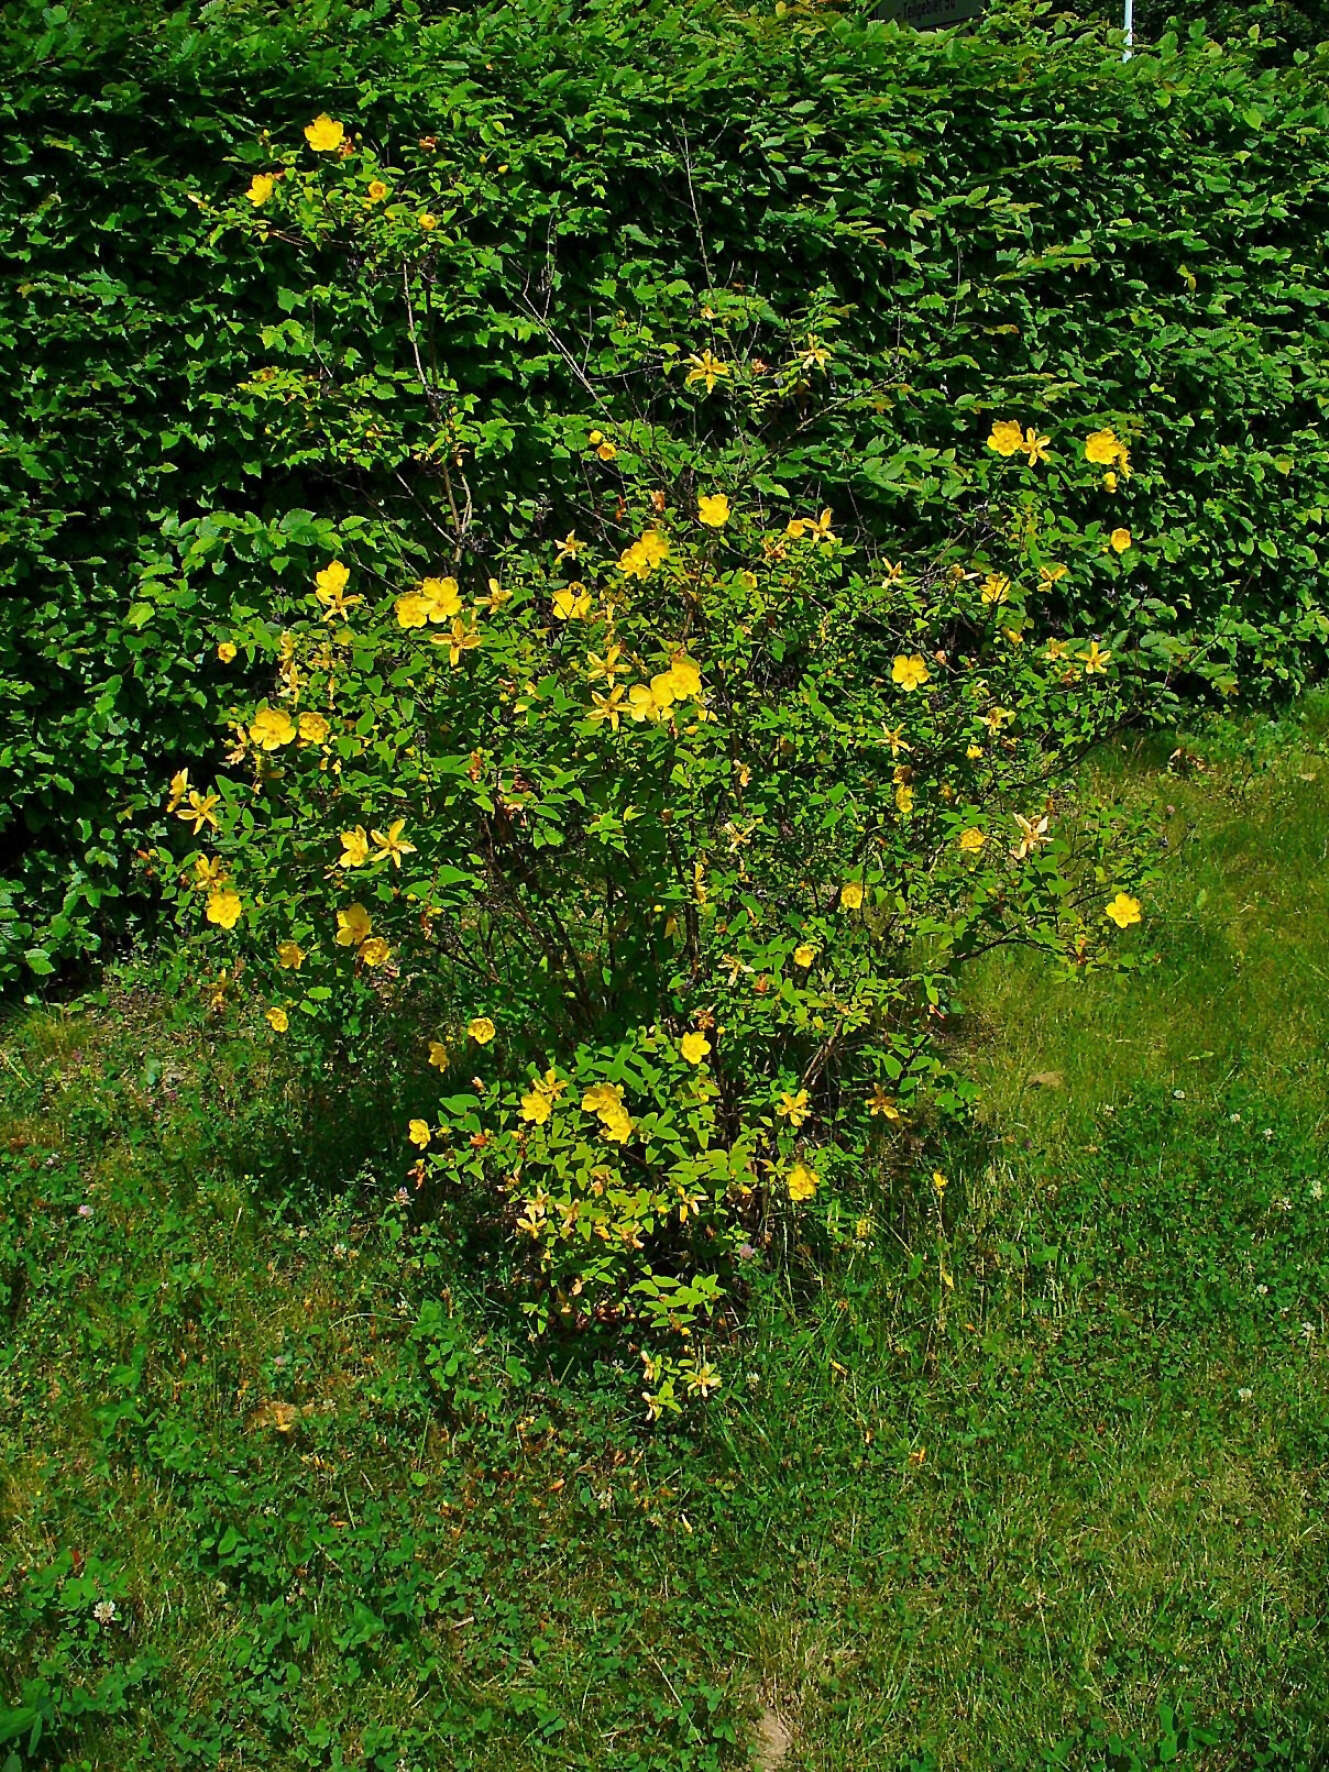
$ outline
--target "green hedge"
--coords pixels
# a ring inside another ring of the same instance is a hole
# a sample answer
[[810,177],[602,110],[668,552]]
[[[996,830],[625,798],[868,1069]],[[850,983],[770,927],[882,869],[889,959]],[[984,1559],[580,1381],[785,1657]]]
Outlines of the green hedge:
[[[1302,50],[1310,50],[1329,35],[1329,24],[1319,0],[1209,0],[1199,9],[1207,30],[1216,38],[1230,38],[1258,31],[1261,44],[1259,52],[1261,60],[1286,61]],[[1184,29],[1195,16],[1195,9],[1179,7],[1174,0],[1134,0],[1133,27],[1136,42],[1144,45],[1179,25]],[[1124,10],[1122,0],[1070,0],[1066,9],[1081,18],[1097,20],[1109,29],[1122,29]]]
[[[720,461],[753,461],[763,484],[834,499],[837,519],[902,554],[983,541],[988,464],[971,465],[994,417],[1037,423],[1067,459],[1087,430],[1109,423],[1132,440],[1135,473],[1111,506],[1141,541],[1132,607],[1075,611],[1108,631],[1129,625],[1156,672],[1198,687],[1293,685],[1321,666],[1325,628],[1320,562],[1329,473],[1325,441],[1329,110],[1324,59],[1269,72],[1196,36],[1122,60],[1063,21],[1033,35],[1003,11],[973,36],[922,36],[848,17],[524,0],[421,19],[411,8],[281,7],[269,20],[217,8],[206,27],[101,8],[36,11],[7,35],[0,115],[0,250],[15,273],[0,294],[0,334],[14,369],[0,388],[0,979],[42,971],[137,925],[154,899],[152,836],[166,775],[206,752],[218,707],[233,692],[212,641],[254,610],[278,619],[351,519],[423,551],[438,483],[423,454],[438,432],[415,375],[396,281],[369,277],[333,244],[218,227],[219,210],[317,111],[332,110],[391,163],[426,133],[472,178],[492,163],[483,200],[430,268],[443,375],[467,446],[477,554],[574,511],[584,472],[574,433],[637,415]],[[749,429],[714,428],[671,364],[716,339],[750,355],[795,320],[832,346],[823,400],[775,402]],[[258,370],[280,378],[283,400],[261,396]]]

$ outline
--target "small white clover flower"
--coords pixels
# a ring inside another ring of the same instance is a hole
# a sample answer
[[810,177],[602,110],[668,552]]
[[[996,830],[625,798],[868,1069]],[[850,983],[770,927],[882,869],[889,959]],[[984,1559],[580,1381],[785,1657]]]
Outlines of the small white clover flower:
[[1245,1403],[1249,1403],[1253,1398],[1253,1390],[1249,1387],[1242,1387],[1238,1389],[1237,1395],[1240,1402]]
[[106,1626],[112,1623],[117,1615],[116,1603],[112,1600],[104,1600],[98,1602],[93,1608],[93,1617],[101,1626]]

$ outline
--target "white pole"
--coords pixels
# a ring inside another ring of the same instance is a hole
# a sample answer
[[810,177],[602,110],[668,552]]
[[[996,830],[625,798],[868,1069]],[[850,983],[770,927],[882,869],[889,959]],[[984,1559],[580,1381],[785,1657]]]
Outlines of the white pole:
[[1134,0],[1124,0],[1124,22],[1123,26],[1125,41],[1123,60],[1129,60],[1132,54],[1133,36],[1133,22]]

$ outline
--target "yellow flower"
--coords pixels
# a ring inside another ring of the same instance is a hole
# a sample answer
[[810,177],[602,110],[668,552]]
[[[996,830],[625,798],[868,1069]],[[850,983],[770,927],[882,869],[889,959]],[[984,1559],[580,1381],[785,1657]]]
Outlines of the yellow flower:
[[173,813],[189,791],[190,787],[188,768],[176,772],[171,779],[169,785],[169,793],[166,810]]
[[336,864],[344,868],[354,868],[366,865],[369,859],[369,845],[367,832],[363,826],[358,825],[352,830],[340,832],[340,838],[343,851]]
[[663,708],[671,708],[676,698],[674,680],[671,671],[663,671],[652,676],[650,686],[651,693],[657,703]]
[[722,494],[700,496],[698,502],[698,520],[705,526],[718,529],[726,525],[731,513],[727,495]]
[[831,530],[832,514],[828,507],[823,509],[817,518],[805,520],[805,530],[808,538],[816,542],[834,542],[836,539]]
[[801,968],[810,968],[815,960],[817,951],[814,945],[804,943],[796,947],[792,957],[795,964]]
[[1004,603],[1008,600],[1010,589],[1010,577],[994,573],[987,576],[981,590],[982,601],[986,604],[995,606]]
[[289,1027],[289,1019],[286,1010],[278,1005],[266,1009],[265,1018],[273,1030],[278,1033],[285,1033]]
[[349,571],[341,561],[333,560],[315,575],[316,596],[325,607],[325,619],[339,619],[345,617],[351,608],[363,600],[357,596],[348,598],[344,592],[349,579]]
[[921,655],[897,655],[894,660],[892,672],[892,680],[907,692],[917,689],[929,680],[930,675],[927,664]]
[[271,196],[277,182],[273,176],[265,174],[255,174],[245,194],[247,198],[256,209],[264,204]]
[[457,581],[453,576],[440,577],[428,577],[421,581],[417,594],[425,606],[428,621],[438,623],[453,620],[461,611],[461,600]]
[[606,462],[614,460],[617,454],[616,444],[604,439],[596,447],[595,452],[600,460]]
[[668,557],[670,549],[668,539],[656,529],[644,532],[637,544],[652,567],[662,564]]
[[547,1201],[539,1196],[524,1203],[525,1211],[516,1219],[516,1229],[538,1241],[546,1228]]
[[582,1096],[581,1105],[583,1111],[595,1114],[600,1120],[605,1135],[613,1141],[623,1143],[631,1137],[634,1126],[623,1101],[620,1087],[603,1082],[589,1087]]
[[1123,526],[1112,530],[1109,540],[1113,551],[1119,554],[1128,550],[1132,545],[1131,531]]
[[566,559],[576,559],[577,554],[587,545],[578,539],[572,531],[567,536],[557,543],[556,563]]
[[438,224],[437,217],[428,212],[422,212],[417,216],[418,223],[422,230],[429,232],[435,230]]
[[220,797],[217,793],[200,794],[195,790],[191,790],[188,797],[188,805],[176,810],[175,816],[186,822],[192,822],[193,833],[197,835],[206,827],[219,828],[215,809],[220,803]]
[[662,700],[655,695],[653,688],[639,683],[630,689],[628,699],[628,712],[636,722],[664,720],[672,704],[672,695]]
[[588,619],[592,608],[592,598],[590,592],[578,582],[573,583],[559,590],[553,598],[552,610],[555,618],[562,622]]
[[683,655],[678,655],[673,661],[668,671],[663,674],[668,682],[674,698],[680,700],[691,699],[699,694],[702,686],[699,668],[694,661]]
[[709,1362],[705,1362],[684,1373],[686,1385],[705,1400],[711,1391],[719,1388],[722,1382],[719,1374]]
[[427,1121],[419,1118],[412,1118],[408,1124],[408,1137],[413,1144],[422,1151],[427,1148],[431,1140],[431,1129]]
[[338,910],[336,914],[337,926],[336,943],[346,947],[362,945],[370,936],[372,926],[369,914],[365,907],[357,902],[343,910]]
[[971,742],[966,748],[965,755],[968,760],[973,761],[979,759],[985,754],[982,746],[976,743]]
[[225,869],[220,859],[198,856],[194,862],[194,876],[191,884],[194,890],[210,890],[221,885],[225,877]]
[[895,790],[895,801],[897,809],[902,815],[908,815],[912,812],[914,801],[914,789],[906,783],[900,783]]
[[206,917],[208,921],[226,930],[233,928],[242,914],[242,901],[235,892],[224,889],[216,889],[210,892],[206,906]]
[[277,951],[279,965],[284,969],[299,970],[306,956],[305,952],[295,940],[289,940],[279,944]]
[[652,569],[652,561],[639,542],[634,542],[622,551],[616,564],[619,571],[631,578],[645,581]]
[[330,735],[331,728],[326,718],[314,712],[305,712],[300,714],[298,722],[298,736],[302,742],[321,746],[326,743]]
[[698,355],[690,356],[688,360],[690,366],[685,383],[686,387],[704,383],[706,393],[711,392],[717,380],[730,374],[729,366],[716,358],[709,349],[705,349]]
[[590,1085],[584,1093],[580,1104],[583,1111],[602,1117],[608,1115],[612,1116],[625,1111],[621,1091],[618,1086],[606,1083]]
[[1039,566],[1040,584],[1044,587],[1048,587],[1054,584],[1067,575],[1069,569],[1064,564],[1056,563],[1051,563]]
[[625,1143],[629,1140],[634,1129],[634,1123],[624,1109],[618,1113],[602,1115],[601,1122],[605,1136],[614,1142]]
[[795,518],[787,522],[785,531],[786,537],[793,540],[800,540],[805,537],[807,529],[807,519]]
[[1124,461],[1128,451],[1109,427],[1092,433],[1085,441],[1084,450],[1086,459],[1092,463],[1110,467]]
[[1022,860],[1035,850],[1051,841],[1048,829],[1050,820],[1046,814],[1035,821],[1019,815],[1013,815],[1020,832],[1020,839],[1012,853],[1015,859]]
[[1069,644],[1063,640],[1052,638],[1048,640],[1047,651],[1047,658],[1052,662],[1063,661],[1069,657]]
[[253,743],[266,752],[270,752],[294,741],[297,729],[286,710],[264,707],[259,710],[249,728],[249,737]]
[[856,911],[861,908],[864,896],[863,886],[857,882],[846,882],[841,888],[839,896],[839,905],[842,910],[851,911]]
[[375,968],[385,963],[389,959],[391,952],[389,943],[383,937],[370,937],[361,944],[360,955],[367,967]]
[[539,1125],[548,1121],[552,1112],[552,1103],[548,1095],[536,1088],[522,1096],[520,1113],[523,1120]]
[[883,726],[883,738],[890,748],[893,759],[902,752],[909,753],[912,748],[903,738],[903,730],[902,726],[890,727]]
[[893,1122],[899,1122],[902,1117],[898,1108],[891,1097],[887,1094],[880,1084],[874,1086],[873,1093],[867,1100],[870,1115],[883,1117]]
[[961,834],[958,840],[958,846],[963,853],[970,854],[976,854],[981,851],[987,840],[984,832],[976,827],[970,827]]
[[425,598],[417,593],[408,593],[396,599],[395,606],[398,625],[405,629],[421,628],[427,625],[429,618],[429,606]]
[[341,561],[334,559],[315,574],[316,594],[320,600],[326,602],[338,596],[344,591],[349,579],[349,570]]
[[370,202],[380,202],[388,195],[388,188],[385,182],[379,179],[373,179],[369,184],[367,194]]
[[808,1093],[804,1088],[795,1092],[783,1091],[775,1110],[778,1117],[787,1118],[795,1128],[800,1127],[810,1116],[810,1109]]
[[1112,471],[1108,471],[1104,475],[1103,483],[1106,490],[1110,493],[1115,493],[1118,486],[1118,478],[1116,473]]
[[485,606],[492,612],[497,612],[514,596],[511,591],[503,589],[497,580],[491,577],[487,581],[488,594],[485,600]]
[[1096,641],[1091,642],[1089,651],[1076,655],[1084,664],[1085,675],[1104,674],[1111,659],[1111,653],[1101,649]]
[[787,1177],[787,1186],[790,1198],[797,1204],[812,1198],[818,1188],[819,1176],[815,1171],[801,1161],[794,1164]]
[[711,1044],[703,1032],[693,1031],[684,1035],[680,1042],[680,1052],[686,1062],[693,1065],[699,1064],[711,1050]]
[[612,730],[618,731],[625,691],[619,686],[614,686],[606,695],[592,690],[593,708],[587,717],[593,721],[609,723]]
[[987,442],[987,446],[1003,457],[1009,457],[1020,451],[1023,446],[1023,435],[1021,427],[1017,422],[1009,420],[995,421]]
[[317,152],[334,152],[341,146],[345,136],[344,126],[324,113],[314,119],[304,130],[305,137],[311,149]]
[[1026,429],[1020,447],[1027,456],[1030,467],[1047,460],[1046,447],[1050,440],[1048,437],[1039,435],[1034,429]]
[[449,651],[449,661],[451,666],[456,667],[464,653],[481,645],[481,636],[475,628],[467,628],[459,616],[453,623],[452,628],[447,635],[433,636],[433,644],[447,644]]
[[984,723],[993,734],[1000,731],[1004,725],[1011,723],[1015,717],[1014,712],[997,705],[990,709],[982,718]]
[[1106,917],[1123,930],[1141,921],[1142,912],[1140,900],[1120,890],[1107,905],[1105,911]]
[[620,662],[622,655],[622,647],[616,642],[609,644],[603,657],[593,652],[588,654],[587,665],[587,675],[592,680],[604,679],[612,685],[614,677],[627,671],[629,666]]
[[496,1032],[495,1024],[489,1017],[484,1015],[473,1018],[468,1024],[467,1031],[471,1038],[479,1045],[486,1045],[494,1039]]
[[430,1066],[443,1070],[447,1068],[449,1061],[449,1050],[445,1042],[433,1040],[429,1042],[429,1051],[428,1062]]
[[231,663],[237,655],[237,648],[235,644],[226,640],[217,645],[217,658],[224,663]]
[[400,869],[402,856],[416,852],[416,846],[403,838],[405,819],[400,819],[393,822],[386,833],[371,829],[370,838],[382,853],[377,859],[389,858],[395,868]]

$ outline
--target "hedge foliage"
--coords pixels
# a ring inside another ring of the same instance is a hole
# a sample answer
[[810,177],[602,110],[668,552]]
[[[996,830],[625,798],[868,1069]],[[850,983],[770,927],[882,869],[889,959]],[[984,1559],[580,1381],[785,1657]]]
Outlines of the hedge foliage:
[[[835,490],[838,524],[904,559],[989,542],[989,424],[1010,415],[1058,440],[1113,426],[1132,452],[1110,514],[1068,473],[1059,506],[1068,525],[1125,524],[1141,550],[1132,599],[1063,609],[1065,624],[1139,652],[1156,679],[1225,691],[1299,681],[1323,654],[1320,557],[1326,503],[1326,86],[1322,61],[1269,71],[1196,35],[1122,61],[1063,21],[1032,32],[1000,13],[972,37],[923,37],[847,16],[535,1],[422,18],[413,8],[316,6],[162,21],[150,34],[101,10],[35,12],[6,42],[0,246],[15,273],[0,297],[0,331],[16,369],[0,390],[4,443],[0,624],[0,976],[44,971],[134,923],[156,894],[150,860],[164,776],[207,755],[226,681],[215,642],[256,615],[281,623],[350,521],[424,565],[441,537],[482,563],[512,535],[561,534],[586,501],[585,422],[636,423],[798,505]],[[343,116],[386,166],[434,182],[440,226],[429,251],[366,278],[334,225],[311,208],[264,232],[233,225],[236,200],[311,116]],[[707,347],[742,362],[754,398],[716,422],[685,382],[686,359]],[[795,330],[813,354],[818,388],[760,383],[767,341]]]
[[[1257,32],[1260,59],[1274,62],[1291,60],[1298,51],[1311,49],[1329,36],[1329,23],[1318,0],[1210,0],[1200,9],[1207,31],[1219,40]],[[1145,44],[1164,35],[1169,29],[1188,26],[1195,16],[1194,9],[1180,7],[1169,0],[1136,0],[1133,9],[1133,30],[1136,43]],[[1109,29],[1122,30],[1124,11],[1122,0],[1071,0],[1067,9],[1083,19],[1095,19]]]

